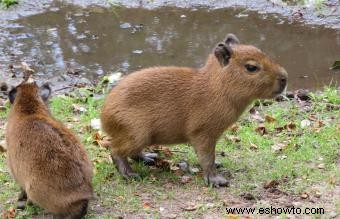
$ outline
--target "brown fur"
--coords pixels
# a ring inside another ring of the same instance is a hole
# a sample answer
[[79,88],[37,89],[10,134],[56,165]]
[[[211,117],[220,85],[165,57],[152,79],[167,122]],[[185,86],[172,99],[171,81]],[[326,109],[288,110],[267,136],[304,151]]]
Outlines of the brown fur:
[[[8,124],[6,130],[6,138],[8,146],[8,164],[14,178],[26,193],[29,200],[52,213],[61,217],[76,218],[80,218],[86,213],[88,201],[93,195],[91,182],[92,178],[92,167],[85,150],[75,135],[62,124],[51,117],[47,107],[40,96],[38,87],[35,83],[21,84],[15,89],[16,93],[9,93],[16,96],[9,96],[13,103],[8,119]],[[22,202],[23,193],[19,199]]]
[[[134,175],[127,163],[126,157],[135,155],[141,152],[143,148],[155,144],[173,144],[189,142],[193,145],[198,155],[199,161],[204,171],[206,181],[216,186],[227,185],[226,180],[217,174],[214,166],[216,142],[225,129],[236,121],[248,105],[256,98],[271,98],[282,92],[286,85],[287,73],[283,68],[258,49],[252,46],[239,44],[237,38],[232,35],[228,35],[227,39],[215,47],[213,54],[209,55],[208,59],[204,67],[199,69],[180,67],[156,67],[144,69],[131,74],[121,81],[110,93],[106,99],[101,113],[102,128],[112,139],[111,149],[113,157],[121,173],[125,176]],[[245,65],[250,63],[260,67],[259,71],[254,73],[248,72]]]

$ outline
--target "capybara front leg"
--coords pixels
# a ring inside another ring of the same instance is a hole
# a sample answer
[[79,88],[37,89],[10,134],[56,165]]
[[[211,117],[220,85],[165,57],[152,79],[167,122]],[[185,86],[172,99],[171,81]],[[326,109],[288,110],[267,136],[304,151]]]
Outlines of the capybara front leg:
[[114,162],[120,174],[126,179],[135,178],[139,178],[139,175],[137,173],[133,172],[132,168],[130,166],[126,157],[122,157],[117,155],[111,155],[112,159]]
[[21,189],[21,191],[18,197],[17,204],[17,209],[25,209],[27,201],[27,194],[25,190],[23,189]]
[[206,183],[215,187],[221,187],[228,186],[229,182],[222,175],[218,174],[217,173],[215,163],[215,145],[216,141],[205,139],[204,139],[199,138],[194,141],[194,145],[198,158],[200,164],[203,169],[204,177]]

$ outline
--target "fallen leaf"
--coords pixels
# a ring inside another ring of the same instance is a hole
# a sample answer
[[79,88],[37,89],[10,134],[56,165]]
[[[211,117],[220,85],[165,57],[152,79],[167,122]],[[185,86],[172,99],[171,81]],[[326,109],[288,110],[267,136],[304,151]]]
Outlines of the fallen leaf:
[[186,184],[190,182],[192,179],[192,177],[190,176],[185,175],[181,177],[181,182],[182,184]]
[[35,71],[31,68],[29,66],[26,62],[21,62],[21,66],[24,71],[25,72],[31,74],[33,74]]
[[155,163],[155,165],[158,169],[159,168],[166,170],[170,170],[170,166],[171,166],[169,161],[167,160],[161,159],[157,159]]
[[249,193],[242,193],[240,196],[245,199],[248,200],[255,200],[255,196],[253,194]]
[[282,143],[277,143],[272,146],[272,151],[275,153],[279,152],[283,150],[287,147],[287,145]]
[[152,208],[152,207],[151,203],[147,202],[145,202],[144,201],[143,206],[144,209],[148,209]]
[[302,120],[300,124],[301,128],[304,128],[310,126],[311,124],[310,120],[306,119],[304,120]]
[[189,168],[190,173],[195,174],[201,171],[199,170],[201,169],[194,167],[193,168]]
[[312,114],[307,118],[312,121],[317,121],[317,116],[315,114]]
[[309,198],[309,194],[305,192],[304,192],[299,196],[303,199],[308,199]]
[[288,131],[292,131],[296,129],[296,124],[292,123],[289,123],[285,125],[282,127]]
[[251,143],[250,145],[250,149],[255,150],[259,149],[257,148],[259,147],[255,144]]
[[16,217],[16,213],[15,209],[11,207],[12,208],[10,208],[6,211],[2,213],[2,219],[14,218]]
[[322,163],[317,166],[319,169],[325,169],[325,165],[326,164]]
[[325,125],[323,121],[319,120],[317,120],[313,125],[314,128],[317,129],[323,127]]
[[336,179],[335,175],[331,175],[333,176],[330,176],[328,181],[331,185],[335,185],[337,180]]
[[270,181],[265,183],[263,187],[266,189],[273,188],[277,187],[279,184],[280,183],[276,180],[272,180]]
[[190,202],[188,203],[184,206],[181,208],[187,211],[192,211],[196,210],[199,206],[193,203]]
[[239,126],[237,124],[233,124],[229,129],[231,132],[235,133],[239,130]]
[[81,113],[86,112],[86,108],[78,104],[72,104],[73,112],[76,113]]
[[237,136],[232,135],[228,135],[227,134],[226,139],[235,143],[239,142],[242,140]]
[[91,125],[90,125],[93,130],[99,130],[101,126],[101,122],[100,119],[92,119],[91,121]]
[[5,140],[1,140],[3,141],[0,141],[0,153],[8,151],[7,150],[7,145]]
[[276,119],[270,116],[266,115],[265,117],[265,121],[268,123],[272,123],[276,121]]
[[266,128],[265,127],[263,123],[259,124],[259,126],[254,130],[261,135],[267,134]]

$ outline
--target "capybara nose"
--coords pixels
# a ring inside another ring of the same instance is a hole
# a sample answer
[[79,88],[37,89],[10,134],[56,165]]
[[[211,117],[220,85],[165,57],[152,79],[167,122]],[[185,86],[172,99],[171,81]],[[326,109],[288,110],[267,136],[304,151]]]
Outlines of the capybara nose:
[[287,77],[285,76],[280,76],[278,79],[281,92],[282,91],[283,91],[287,85]]

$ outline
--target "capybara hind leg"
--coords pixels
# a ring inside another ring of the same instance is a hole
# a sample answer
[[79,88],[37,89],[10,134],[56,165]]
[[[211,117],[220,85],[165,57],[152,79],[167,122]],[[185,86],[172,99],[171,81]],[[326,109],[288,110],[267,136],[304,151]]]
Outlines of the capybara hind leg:
[[155,165],[156,161],[157,157],[158,159],[158,154],[156,153],[145,152],[141,152],[137,155],[132,157],[130,157],[134,160],[138,162],[143,162],[145,164],[150,166]]
[[25,209],[27,201],[27,194],[24,189],[21,189],[21,191],[18,197],[17,204],[17,209]]
[[112,159],[114,162],[120,174],[126,179],[135,178],[139,178],[139,175],[132,170],[131,166],[130,166],[126,157],[122,157],[117,155],[111,155]]
[[206,183],[215,187],[226,186],[228,186],[229,182],[221,175],[217,174],[215,163],[215,147],[216,141],[213,140],[205,139],[199,137],[196,139],[194,139],[193,144],[195,148],[198,158],[200,164],[203,169],[204,177]]

